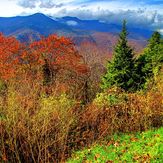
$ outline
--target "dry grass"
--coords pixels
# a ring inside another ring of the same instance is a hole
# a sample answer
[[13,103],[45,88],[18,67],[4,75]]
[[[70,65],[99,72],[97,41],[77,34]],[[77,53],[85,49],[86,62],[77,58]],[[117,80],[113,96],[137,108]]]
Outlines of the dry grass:
[[44,93],[44,89],[36,81],[24,83],[10,82],[6,90],[1,91],[0,102],[0,132],[1,136],[0,143],[0,158],[5,162],[24,162],[33,163],[63,162],[70,156],[72,151],[81,148],[107,136],[115,133],[116,132],[130,132],[143,131],[151,128],[152,127],[158,127],[163,125],[163,80],[160,75],[160,78],[156,78],[154,87],[145,93],[132,93],[128,94],[116,88],[111,89],[97,96],[95,100],[89,105],[84,107],[79,103],[73,99],[71,99],[65,94],[57,94],[52,93],[48,96]]

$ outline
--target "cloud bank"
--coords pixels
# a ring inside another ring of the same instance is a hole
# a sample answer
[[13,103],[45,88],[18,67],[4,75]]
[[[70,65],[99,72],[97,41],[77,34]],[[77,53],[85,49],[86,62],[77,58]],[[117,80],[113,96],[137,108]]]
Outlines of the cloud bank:
[[24,8],[26,8],[33,9],[38,7],[43,8],[49,9],[54,8],[59,8],[63,6],[64,6],[64,4],[56,1],[50,0],[20,0],[18,1],[18,5],[19,5]]
[[130,25],[135,26],[143,27],[154,29],[158,29],[163,30],[163,0],[141,0],[137,1],[133,0],[59,0],[61,1],[55,0],[13,0],[16,1],[18,5],[22,7],[26,13],[32,14],[36,12],[41,12],[55,17],[70,16],[77,17],[81,19],[97,19],[104,22],[120,24],[124,18],[125,19],[126,19]]

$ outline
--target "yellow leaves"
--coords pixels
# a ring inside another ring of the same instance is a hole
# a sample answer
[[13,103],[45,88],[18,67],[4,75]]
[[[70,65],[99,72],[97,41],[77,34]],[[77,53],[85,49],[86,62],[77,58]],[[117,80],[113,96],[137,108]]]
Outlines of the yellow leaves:
[[101,157],[101,155],[97,153],[97,155],[96,153],[94,159],[96,160]]
[[91,151],[91,149],[88,149],[89,154]]
[[133,158],[134,161],[143,162],[148,163],[152,162],[150,161],[151,157],[149,154],[145,154],[147,155],[135,155]]
[[156,134],[153,136],[160,138],[160,134]]
[[112,145],[113,143],[114,145],[114,141],[109,141],[107,145],[108,146]]
[[118,144],[120,143],[116,142],[114,144],[115,147],[118,147],[120,145]]
[[138,138],[133,137],[129,139],[132,141],[130,142],[137,142],[138,140]]

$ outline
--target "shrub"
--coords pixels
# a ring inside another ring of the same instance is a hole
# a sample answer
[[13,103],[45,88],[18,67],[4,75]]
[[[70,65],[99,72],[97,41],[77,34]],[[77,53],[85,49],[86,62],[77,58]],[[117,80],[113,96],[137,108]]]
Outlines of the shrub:
[[[10,87],[8,90],[7,102],[6,100],[5,104],[1,96],[0,116],[1,115],[0,121],[1,129],[1,151],[0,156],[4,161],[7,160],[10,162],[43,162],[56,161],[57,159],[62,160],[64,157],[67,150],[67,142],[68,134],[70,129],[76,122],[76,117],[75,119],[73,108],[75,104],[75,101],[69,99],[65,94],[58,96],[48,96],[50,97],[41,96],[37,101],[33,101],[38,104],[35,109],[29,105],[24,108],[24,97],[19,98],[20,94]],[[31,103],[31,98],[28,102]]]

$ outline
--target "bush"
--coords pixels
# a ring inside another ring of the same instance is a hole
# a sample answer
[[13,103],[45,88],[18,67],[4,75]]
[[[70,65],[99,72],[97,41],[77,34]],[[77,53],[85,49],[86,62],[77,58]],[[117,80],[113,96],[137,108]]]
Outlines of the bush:
[[[13,89],[9,88],[7,100],[4,104],[3,98],[1,96],[0,115],[1,115],[0,119],[1,131],[0,129],[1,137],[1,151],[0,156],[3,161],[7,160],[10,162],[53,162],[57,160],[57,159],[62,160],[64,157],[67,150],[67,142],[68,134],[70,129],[76,122],[76,118],[74,114],[73,108],[75,104],[75,101],[71,100],[64,94],[58,96],[48,96],[50,97],[41,96],[37,101],[33,101],[38,104],[35,109],[28,105],[25,109],[23,101],[25,97],[21,97],[21,101],[19,98],[19,94]],[[31,99],[27,102],[31,103]]]
[[114,105],[125,102],[127,97],[125,91],[120,88],[117,87],[113,87],[109,89],[104,91],[105,92],[99,93],[97,94],[95,99],[94,100],[94,104],[95,104],[99,106],[109,106]]
[[108,135],[112,134],[116,132],[131,132],[142,131],[147,130],[153,127],[159,127],[163,125],[163,102],[162,85],[163,83],[159,81],[151,90],[145,93],[144,92],[130,93],[126,93],[120,89],[115,87],[107,90],[103,93],[98,94],[93,103],[88,106],[83,112],[82,116],[80,123],[81,131],[85,138],[84,142],[89,144],[95,140],[103,138]]

